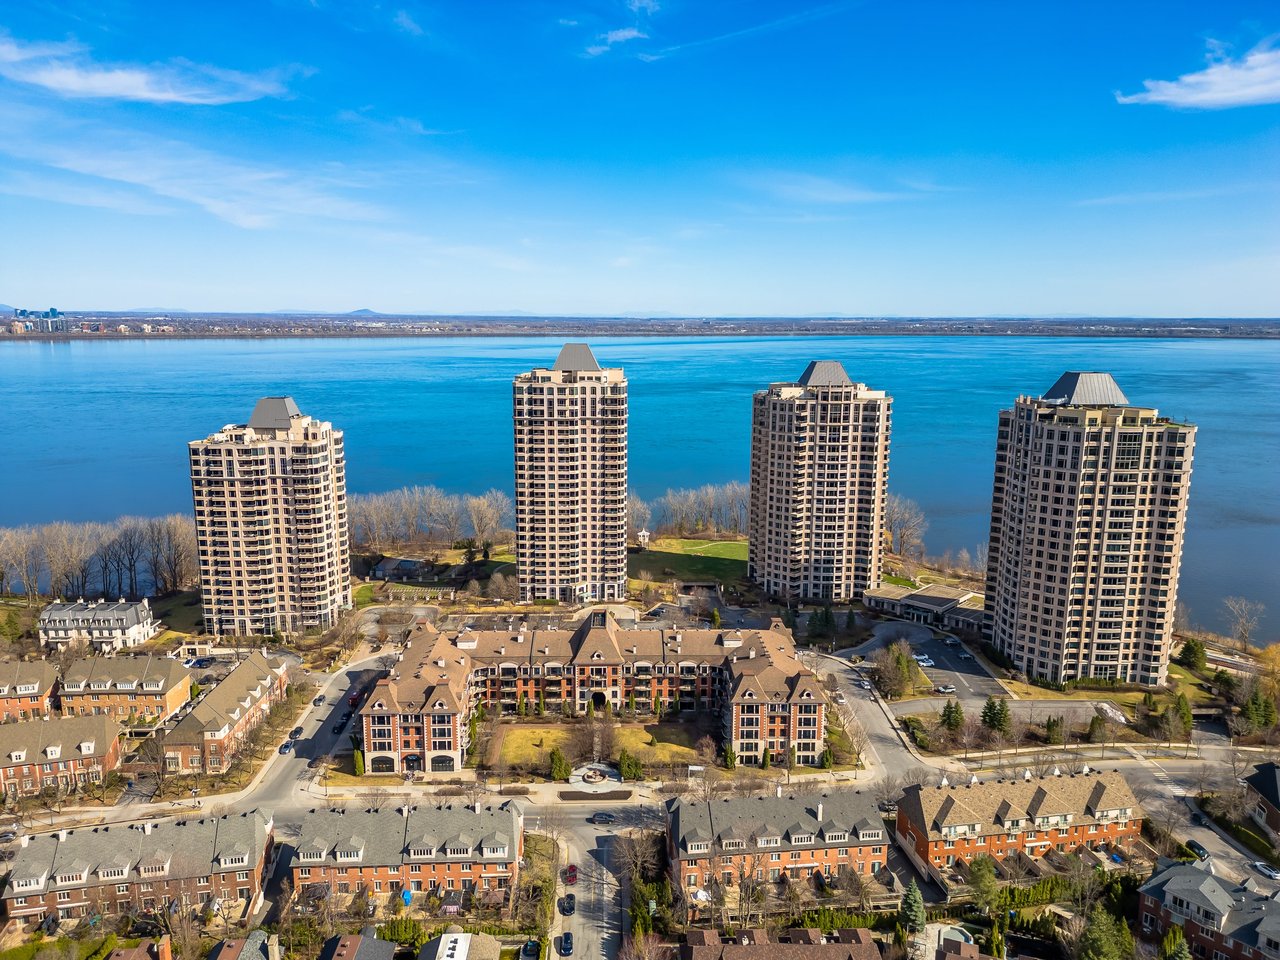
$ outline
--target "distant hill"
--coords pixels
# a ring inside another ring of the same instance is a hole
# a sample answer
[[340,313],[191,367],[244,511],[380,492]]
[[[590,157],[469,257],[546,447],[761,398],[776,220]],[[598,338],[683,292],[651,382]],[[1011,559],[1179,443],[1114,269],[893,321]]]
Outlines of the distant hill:
[[348,312],[345,316],[360,317],[364,317],[383,316],[380,312],[367,308],[363,308]]

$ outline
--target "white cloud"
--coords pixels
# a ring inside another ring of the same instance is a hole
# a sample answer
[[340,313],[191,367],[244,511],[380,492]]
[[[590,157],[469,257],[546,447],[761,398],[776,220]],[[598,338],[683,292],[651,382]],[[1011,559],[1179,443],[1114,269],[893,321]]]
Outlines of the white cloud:
[[369,108],[358,110],[345,109],[338,112],[337,119],[343,122],[361,125],[382,133],[401,134],[408,134],[416,136],[435,136],[444,135],[450,131],[427,127],[420,119],[403,116],[393,116],[384,120],[373,117],[366,112]]
[[274,71],[252,74],[197,64],[179,58],[162,64],[138,65],[110,65],[93,62],[83,47],[73,43],[25,43],[0,32],[0,75],[12,81],[39,87],[64,97],[125,100],[154,103],[177,103],[199,105],[217,105],[283,96],[288,92],[284,81],[290,71]]
[[1211,199],[1257,192],[1273,191],[1277,189],[1278,184],[1234,184],[1193,189],[1123,193],[1084,199],[1076,202],[1076,206],[1119,206],[1150,203],[1177,202]]
[[70,181],[64,177],[48,177],[19,172],[0,177],[0,193],[69,205],[95,208],[136,215],[162,215],[174,212],[173,206],[155,201],[134,191],[103,186],[99,184]]
[[1144,80],[1145,92],[1128,95],[1116,93],[1116,101],[1122,104],[1154,104],[1195,109],[1221,109],[1234,107],[1280,103],[1280,51],[1267,43],[1259,45],[1237,60],[1225,55],[1222,44],[1210,42],[1208,56],[1209,65],[1203,70],[1183,75],[1172,81]]
[[873,203],[917,198],[918,194],[914,192],[897,192],[874,190],[849,182],[806,174],[788,173],[778,173],[755,179],[756,185],[782,199],[794,202],[839,205]]
[[559,25],[566,27],[571,27],[578,26],[579,22],[578,20],[567,18],[560,18],[558,21]]
[[660,8],[660,3],[656,0],[628,0],[627,5],[632,12],[639,13],[645,13],[651,15],[657,12]]
[[408,11],[400,8],[393,19],[394,24],[404,32],[413,36],[422,36],[424,32],[423,28],[417,23]]
[[598,56],[610,50],[614,45],[638,39],[646,39],[648,35],[633,27],[627,27],[608,31],[597,38],[601,42],[588,46],[585,51],[588,56]]

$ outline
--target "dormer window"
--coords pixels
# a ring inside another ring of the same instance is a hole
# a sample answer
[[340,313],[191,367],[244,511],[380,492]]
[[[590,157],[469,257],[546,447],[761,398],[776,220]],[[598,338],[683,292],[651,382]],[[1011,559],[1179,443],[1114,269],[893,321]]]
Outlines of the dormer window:
[[446,855],[449,857],[465,857],[469,855],[471,851],[469,846],[461,845],[449,845],[446,849]]
[[229,855],[221,857],[219,861],[220,867],[225,868],[236,866],[242,866],[247,864],[247,855],[242,854],[240,855]]
[[796,845],[803,845],[813,843],[814,837],[810,834],[797,834],[791,836],[791,842]]
[[772,836],[770,837],[759,837],[757,843],[759,847],[776,847],[781,845],[781,837]]
[[82,873],[69,873],[57,875],[54,881],[60,885],[82,883],[87,879],[87,869]]
[[486,857],[505,857],[507,854],[507,846],[487,846],[482,849],[482,855]]
[[603,660],[603,655],[601,651],[598,650],[592,653],[592,660]]
[[143,685],[143,689],[148,690],[161,690],[164,684],[160,681],[146,681]]
[[726,840],[722,841],[722,848],[725,850],[740,850],[745,848],[745,841],[738,839],[733,840]]
[[51,760],[60,758],[60,745],[48,745],[45,750],[46,757]]
[[144,876],[156,876],[164,874],[167,870],[169,865],[169,860],[162,863],[152,863],[141,866],[140,873]]
[[825,834],[825,838],[828,843],[840,843],[848,841],[848,833],[842,831],[840,832],[833,832]]
[[356,861],[360,859],[362,855],[362,848],[348,848],[344,849],[340,848],[335,851],[336,860],[341,861]]
[[94,753],[96,742],[93,740],[89,740],[79,743],[79,750],[82,755],[90,755]]
[[15,750],[10,753],[10,758],[13,763],[21,763],[25,762],[26,754],[26,750]]
[[16,692],[19,694],[27,694],[36,693],[38,689],[37,685],[29,683],[27,684],[21,684],[16,687]]
[[410,857],[416,859],[427,859],[434,856],[434,848],[425,846],[410,847]]
[[324,851],[310,850],[298,851],[298,858],[303,861],[314,862],[324,859]]
[[99,870],[99,876],[100,880],[104,880],[123,879],[126,875],[126,870],[122,867],[104,867]]
[[709,851],[709,842],[701,841],[691,842],[688,845],[688,849],[690,853],[703,853]]

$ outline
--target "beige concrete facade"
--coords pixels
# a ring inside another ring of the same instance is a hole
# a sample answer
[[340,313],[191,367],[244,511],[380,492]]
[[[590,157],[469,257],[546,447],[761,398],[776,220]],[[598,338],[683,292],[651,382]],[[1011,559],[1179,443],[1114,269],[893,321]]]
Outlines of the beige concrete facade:
[[516,377],[513,384],[515,471],[516,548],[521,599],[581,602],[617,600],[626,597],[627,477],[627,382],[621,368],[601,368],[586,344],[565,344],[552,368],[538,368]]
[[331,424],[303,415],[290,397],[265,398],[258,403],[248,424],[227,426],[203,440],[190,442],[189,449],[205,628],[210,634],[267,635],[275,630],[294,631],[331,625],[351,603],[349,546],[343,434]]
[[769,595],[785,600],[845,602],[861,598],[864,590],[880,585],[892,398],[861,383],[852,383],[838,361],[814,361],[796,383],[776,383],[754,395],[753,408],[748,570]]
[[1162,418],[1155,409],[1130,404],[1108,373],[1067,373],[1041,398],[1022,396],[999,419],[986,592],[985,629],[990,641],[1028,674],[1061,683],[1076,678],[1103,678],[1150,685],[1163,685],[1167,676],[1196,427]]

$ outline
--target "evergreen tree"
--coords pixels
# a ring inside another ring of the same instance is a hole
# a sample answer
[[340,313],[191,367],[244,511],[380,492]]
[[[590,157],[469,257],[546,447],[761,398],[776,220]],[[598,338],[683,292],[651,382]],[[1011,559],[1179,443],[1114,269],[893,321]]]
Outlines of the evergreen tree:
[[996,729],[1002,734],[1007,735],[1012,731],[1012,719],[1010,709],[1007,700],[1002,698],[998,700],[996,714],[997,725]]
[[1180,939],[1167,959],[1168,960],[1192,960],[1192,956],[1188,944],[1185,939]]
[[827,746],[822,753],[820,763],[821,768],[829,770],[834,767],[834,755],[831,747]]
[[1176,661],[1191,670],[1197,672],[1204,671],[1207,666],[1207,653],[1205,645],[1200,639],[1192,637],[1185,640]]
[[762,752],[762,756],[760,766],[762,770],[769,769],[772,763],[771,756],[771,751],[767,748]]
[[20,637],[22,632],[19,620],[16,611],[10,611],[0,626],[0,632],[2,632],[4,639],[11,643],[16,642]]
[[737,761],[736,754],[731,744],[726,744],[724,751],[724,764],[726,769],[731,771],[735,769]]
[[1099,905],[1095,905],[1089,912],[1085,929],[1080,938],[1077,952],[1078,960],[1129,960],[1133,953],[1133,940],[1126,926]]
[[962,705],[957,701],[953,699],[947,702],[942,711],[942,724],[952,734],[959,732],[964,725],[965,717]]
[[537,716],[542,717],[545,715],[546,705],[544,692],[540,690],[538,695],[537,708]]
[[586,713],[586,717],[589,719],[594,719],[595,715],[594,700],[589,700],[587,704]]
[[847,615],[845,622],[845,633],[854,633],[857,628],[857,614],[852,608]]
[[567,781],[572,771],[571,765],[559,747],[554,747],[549,754],[549,775],[553,781]]
[[969,882],[972,889],[976,905],[988,914],[997,909],[1001,892],[1001,886],[996,875],[995,862],[988,856],[978,856],[973,861],[969,870]]
[[1005,942],[1002,934],[998,929],[994,929],[988,940],[988,954],[996,960],[1004,960],[1005,954]]
[[1045,724],[1046,740],[1050,745],[1055,745],[1063,742],[1063,718],[1050,716],[1046,720]]
[[980,717],[980,721],[983,727],[989,730],[993,730],[997,729],[998,720],[997,711],[997,704],[995,696],[989,696],[984,705]]
[[528,711],[526,694],[522,692],[519,697],[517,704],[517,716],[521,717],[525,717]]
[[1091,718],[1088,731],[1088,738],[1091,743],[1101,743],[1105,741],[1108,732],[1105,719],[1100,715],[1096,715]]
[[1180,692],[1177,696],[1175,703],[1175,709],[1183,729],[1189,734],[1192,729],[1193,723],[1193,716],[1188,699],[1185,694]]
[[1159,956],[1160,960],[1170,960],[1176,948],[1178,943],[1184,941],[1183,933],[1181,927],[1176,925],[1170,925],[1161,941],[1159,948]]
[[633,717],[637,711],[637,703],[635,694],[631,693],[628,698],[628,711]]
[[926,914],[922,895],[916,882],[913,878],[903,895],[899,915],[899,922],[908,933],[922,932],[926,924]]

